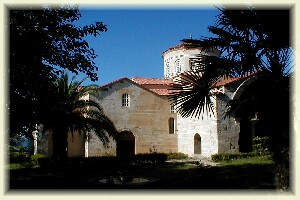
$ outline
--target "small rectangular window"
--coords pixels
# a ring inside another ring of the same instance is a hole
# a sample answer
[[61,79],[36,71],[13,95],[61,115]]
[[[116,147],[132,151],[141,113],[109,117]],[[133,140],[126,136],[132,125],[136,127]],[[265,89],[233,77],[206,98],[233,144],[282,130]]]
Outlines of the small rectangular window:
[[125,92],[122,96],[122,106],[126,107],[130,107],[130,96],[126,93]]
[[170,106],[170,111],[171,113],[175,113],[175,103],[172,103]]

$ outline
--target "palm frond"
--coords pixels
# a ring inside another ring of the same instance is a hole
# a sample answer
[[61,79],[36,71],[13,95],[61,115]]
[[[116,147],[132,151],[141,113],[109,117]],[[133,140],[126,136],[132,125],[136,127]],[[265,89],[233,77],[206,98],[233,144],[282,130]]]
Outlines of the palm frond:
[[214,115],[214,104],[212,100],[213,96],[210,92],[216,82],[219,78],[219,76],[214,76],[206,72],[193,71],[189,71],[181,75],[181,78],[177,79],[172,87],[173,92],[170,97],[169,97],[171,101],[175,102],[177,112],[184,118],[192,116],[198,117],[203,116],[206,110],[207,115]]
[[[59,79],[54,82],[55,90],[54,88],[53,94],[55,101],[51,101],[51,106],[48,110],[48,121],[44,122],[46,128],[53,129],[53,135],[57,136],[54,138],[61,139],[65,137],[56,137],[60,135],[66,135],[68,131],[72,133],[72,137],[76,133],[83,134],[85,136],[91,132],[94,132],[105,145],[109,142],[110,137],[115,138],[117,131],[112,121],[103,113],[103,109],[97,101],[94,101],[89,98],[85,98],[89,94],[98,92],[97,87],[93,86],[86,86],[82,87],[81,85],[86,79],[80,80],[82,81],[77,81],[75,76],[72,77],[70,81],[69,80],[68,74],[65,70],[61,75]],[[61,141],[57,143],[62,144]]]
[[117,131],[112,121],[106,115],[101,112],[99,112],[99,110],[88,109],[86,110],[81,110],[77,116],[77,119],[73,120],[79,121],[75,124],[74,125],[74,129],[78,131],[83,131],[88,134],[92,132],[96,134],[101,141],[106,145],[109,141],[109,136],[113,138],[113,139],[117,136]]

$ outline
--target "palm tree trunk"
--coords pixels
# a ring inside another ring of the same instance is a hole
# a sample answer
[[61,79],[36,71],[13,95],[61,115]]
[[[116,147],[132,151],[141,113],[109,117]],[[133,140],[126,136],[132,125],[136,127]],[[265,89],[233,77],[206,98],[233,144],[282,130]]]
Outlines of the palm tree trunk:
[[290,120],[289,119],[290,115],[289,108],[289,97],[286,88],[281,84],[274,82],[273,89],[274,89],[273,94],[273,98],[269,99],[273,101],[268,107],[269,116],[269,120],[268,125],[270,128],[271,151],[273,152],[273,158],[276,166],[275,169],[275,182],[277,189],[286,190],[290,188],[290,178],[289,174],[290,164],[290,149],[289,144],[290,146],[289,137],[289,124]]

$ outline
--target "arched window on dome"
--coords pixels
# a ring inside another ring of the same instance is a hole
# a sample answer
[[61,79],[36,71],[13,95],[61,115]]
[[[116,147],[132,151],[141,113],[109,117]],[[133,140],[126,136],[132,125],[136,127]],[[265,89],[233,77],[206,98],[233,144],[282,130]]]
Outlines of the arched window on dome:
[[122,93],[122,106],[125,107],[130,107],[130,97],[128,93],[124,93],[123,95]]
[[175,59],[176,73],[181,73],[181,64],[179,59],[177,59],[176,61]]

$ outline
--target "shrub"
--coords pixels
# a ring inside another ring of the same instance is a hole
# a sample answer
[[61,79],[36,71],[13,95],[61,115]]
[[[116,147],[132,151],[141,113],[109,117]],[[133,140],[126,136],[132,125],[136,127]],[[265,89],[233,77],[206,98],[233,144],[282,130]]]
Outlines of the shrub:
[[260,152],[260,153],[264,152],[268,152],[269,150],[269,138],[268,136],[260,137],[256,136],[253,140],[254,142],[253,147],[255,152]]
[[39,167],[40,165],[40,159],[45,157],[45,156],[41,154],[37,154],[35,155],[31,155],[29,159],[26,162],[20,163],[24,166],[28,168],[30,168]]
[[171,153],[167,154],[167,160],[176,159],[183,159],[188,158],[188,155],[180,152],[176,153]]
[[30,156],[31,165],[34,167],[41,165],[40,164],[40,162],[39,162],[41,158],[44,158],[45,156],[41,154],[38,154]]
[[167,159],[167,154],[163,153],[159,153],[155,152],[154,153],[150,153],[138,154],[134,156],[133,160],[135,164],[150,163],[162,163],[166,161]]
[[261,156],[266,155],[270,156],[270,154],[268,153],[254,152],[251,152],[247,153],[221,153],[212,155],[211,158],[212,160],[217,162],[220,161],[226,161],[238,159],[253,157]]

